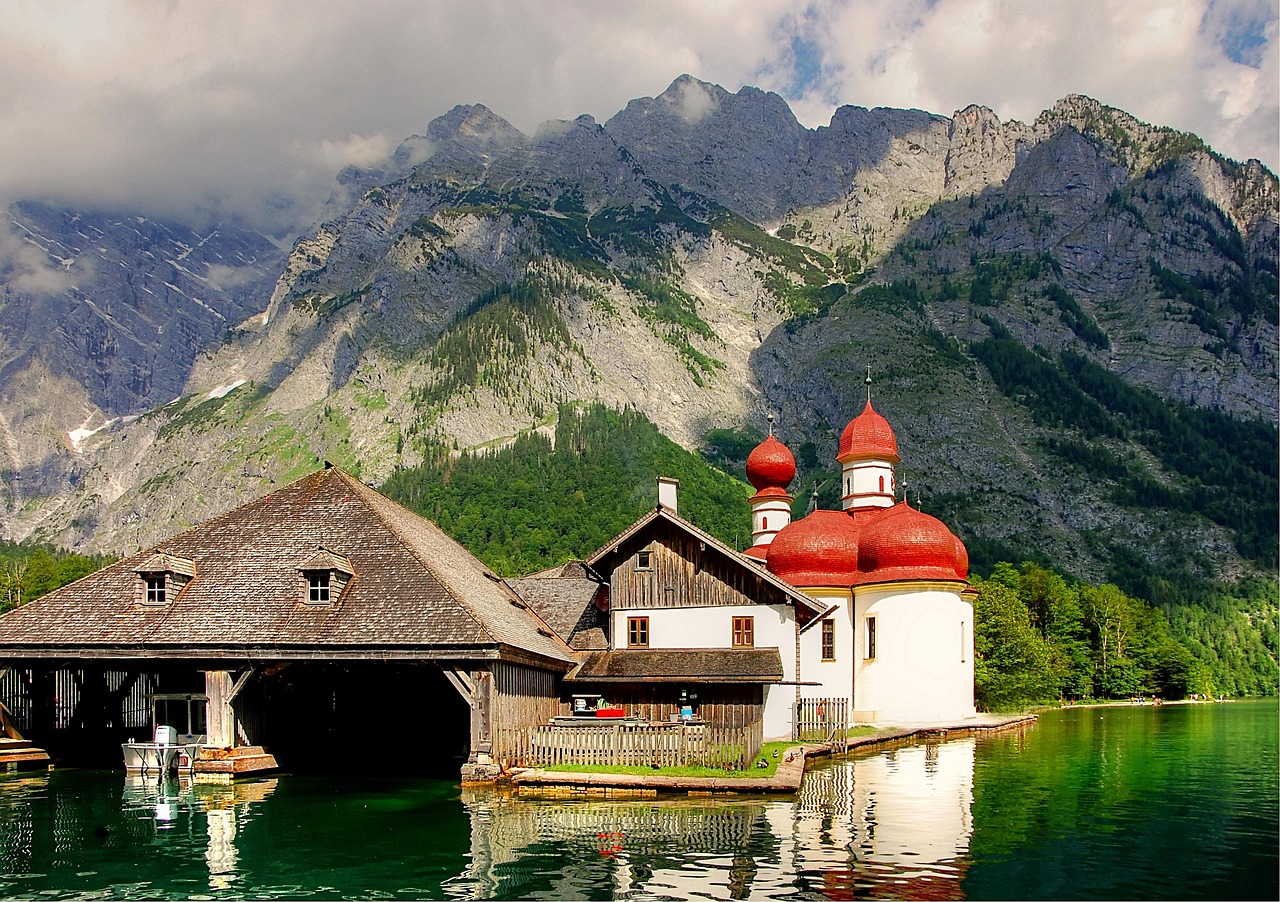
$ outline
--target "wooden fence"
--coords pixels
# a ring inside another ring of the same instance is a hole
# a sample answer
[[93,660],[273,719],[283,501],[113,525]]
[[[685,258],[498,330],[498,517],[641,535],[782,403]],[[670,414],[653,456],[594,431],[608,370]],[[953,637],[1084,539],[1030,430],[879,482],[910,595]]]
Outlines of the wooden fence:
[[763,722],[758,720],[743,727],[722,727],[711,724],[654,723],[618,721],[583,725],[550,725],[533,728],[526,763],[532,767],[571,764],[617,766],[682,766],[695,765],[731,769],[743,769],[751,766],[759,754],[763,737]]
[[831,742],[845,737],[850,724],[850,703],[848,698],[804,698],[797,703],[795,739],[800,741],[819,742]]

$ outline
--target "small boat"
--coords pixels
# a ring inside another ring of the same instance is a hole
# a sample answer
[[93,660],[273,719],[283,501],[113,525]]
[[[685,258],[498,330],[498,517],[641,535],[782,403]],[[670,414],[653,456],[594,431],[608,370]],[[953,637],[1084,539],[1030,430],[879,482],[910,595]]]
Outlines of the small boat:
[[207,741],[207,697],[199,694],[157,694],[152,697],[152,739],[148,741],[132,741],[121,744],[126,772],[146,775],[164,776],[175,770],[181,773],[189,773],[195,760]]

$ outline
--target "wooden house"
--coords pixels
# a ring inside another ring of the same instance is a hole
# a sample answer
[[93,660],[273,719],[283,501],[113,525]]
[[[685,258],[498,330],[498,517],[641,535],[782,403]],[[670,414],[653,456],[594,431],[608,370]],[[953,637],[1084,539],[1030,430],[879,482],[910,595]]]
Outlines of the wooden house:
[[792,738],[800,701],[806,696],[850,696],[845,671],[822,672],[821,622],[829,615],[828,605],[810,597],[678,515],[674,480],[660,480],[659,504],[585,562],[607,586],[606,647],[580,650],[580,664],[564,678],[568,694],[598,695],[649,721],[661,722],[684,716],[730,728],[758,727],[764,738]]

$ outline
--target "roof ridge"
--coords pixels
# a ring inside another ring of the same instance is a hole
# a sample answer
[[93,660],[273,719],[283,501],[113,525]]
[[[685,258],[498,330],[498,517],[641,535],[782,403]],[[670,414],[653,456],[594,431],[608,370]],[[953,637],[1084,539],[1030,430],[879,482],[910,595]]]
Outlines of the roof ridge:
[[[487,623],[472,609],[471,605],[459,597],[452,584],[443,578],[430,561],[426,560],[414,543],[403,535],[397,524],[390,521],[379,508],[379,502],[386,502],[421,520],[449,538],[434,522],[413,512],[370,487],[338,467],[326,468],[334,470],[341,480],[360,495],[362,502],[396,539],[407,552],[435,577],[440,584],[477,625],[490,640],[498,642]],[[459,543],[457,544],[473,561],[484,565]]]
[[491,579],[512,601],[516,602],[542,626],[550,638],[561,646],[564,653],[570,657],[574,652],[558,635],[507,583],[482,561],[449,535],[435,523],[384,495],[338,467],[332,467],[343,481],[361,496],[362,501],[373,514],[395,537],[402,547],[430,573],[477,625],[490,640],[500,644],[507,644],[494,631],[482,615],[472,607],[470,601],[457,592],[453,584],[434,562],[422,555],[414,542],[402,533],[397,523],[385,516],[385,506],[390,505],[398,512],[420,521],[459,549],[470,564],[474,564],[481,579]]

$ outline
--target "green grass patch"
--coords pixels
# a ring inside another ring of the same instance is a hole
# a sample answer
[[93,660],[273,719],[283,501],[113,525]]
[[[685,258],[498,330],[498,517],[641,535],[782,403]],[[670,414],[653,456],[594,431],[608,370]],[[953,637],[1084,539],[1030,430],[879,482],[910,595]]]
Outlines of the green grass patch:
[[764,767],[752,767],[742,770],[730,770],[722,768],[692,765],[672,767],[632,766],[618,766],[575,764],[552,765],[541,769],[553,772],[578,773],[604,773],[643,776],[704,777],[733,779],[766,778],[776,774],[778,763],[785,760],[787,749],[802,744],[788,741],[764,743],[757,760],[767,763]]

